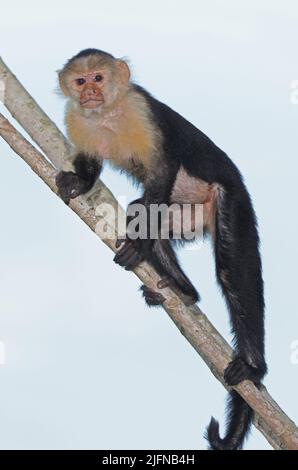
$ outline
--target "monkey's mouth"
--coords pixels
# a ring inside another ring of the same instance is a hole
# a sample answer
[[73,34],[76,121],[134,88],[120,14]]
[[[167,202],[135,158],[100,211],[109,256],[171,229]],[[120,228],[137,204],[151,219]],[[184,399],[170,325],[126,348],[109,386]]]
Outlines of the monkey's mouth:
[[91,98],[80,102],[81,107],[85,108],[92,109],[99,107],[103,102],[103,100],[101,99],[97,99]]

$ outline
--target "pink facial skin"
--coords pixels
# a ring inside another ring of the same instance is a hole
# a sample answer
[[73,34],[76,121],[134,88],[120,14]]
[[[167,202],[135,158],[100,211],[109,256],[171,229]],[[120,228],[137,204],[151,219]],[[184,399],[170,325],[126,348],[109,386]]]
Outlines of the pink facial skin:
[[100,106],[104,101],[104,97],[102,92],[102,88],[105,82],[105,77],[101,71],[92,71],[92,72],[78,76],[72,80],[72,86],[76,91],[80,93],[80,106],[87,109],[94,109]]

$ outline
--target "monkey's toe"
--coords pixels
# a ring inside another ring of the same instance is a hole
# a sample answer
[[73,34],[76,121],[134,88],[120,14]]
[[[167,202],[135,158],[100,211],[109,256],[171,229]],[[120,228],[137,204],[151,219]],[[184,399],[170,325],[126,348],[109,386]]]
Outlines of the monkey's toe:
[[164,288],[173,286],[174,282],[173,279],[168,276],[164,276],[158,281],[157,286],[159,289],[163,289]]
[[200,300],[200,298],[199,294],[192,284],[189,282],[190,283],[180,284],[179,286],[183,293],[185,297],[189,299],[188,304],[189,305],[194,304]]
[[127,261],[125,266],[125,270],[129,271],[134,269],[141,263],[143,259],[141,255],[138,252],[134,252],[131,256],[129,260]]
[[159,288],[170,287],[173,291],[177,293],[178,296],[182,298],[183,302],[187,305],[191,305],[194,304],[200,300],[200,296],[195,288],[186,276],[182,275],[183,276],[172,275],[174,276],[168,276],[164,277],[159,281],[158,286]]
[[164,296],[160,293],[154,291],[148,287],[144,285],[141,286],[142,294],[148,306],[157,306],[162,305],[162,303],[166,300]]
[[183,291],[181,288],[177,283],[175,279],[169,276],[164,276],[158,281],[157,286],[160,290],[161,289],[168,287],[174,291],[181,299],[186,306],[190,306],[195,304],[199,299],[199,295],[195,289],[193,288],[190,290],[186,291],[185,288]]
[[256,368],[251,366],[244,361],[241,357],[238,356],[230,362],[226,369],[224,373],[224,378],[227,384],[231,386],[237,385],[244,380],[250,380],[255,383],[259,383],[263,375],[264,375],[262,371]]

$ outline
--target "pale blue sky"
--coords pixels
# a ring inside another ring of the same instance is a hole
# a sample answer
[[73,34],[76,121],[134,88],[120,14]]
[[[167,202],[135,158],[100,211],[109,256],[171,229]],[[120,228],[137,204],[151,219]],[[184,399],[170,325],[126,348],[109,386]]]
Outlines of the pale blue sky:
[[[5,344],[6,364],[0,367],[0,445],[1,449],[32,448],[186,449],[207,447],[202,435],[212,415],[220,419],[222,431],[226,393],[162,310],[148,310],[138,293],[139,280],[112,263],[112,254],[0,139],[1,173],[2,229],[0,233],[0,340]],[[71,56],[83,48],[96,47],[130,59],[136,80],[199,127],[230,155],[242,171],[253,198],[259,220],[266,287],[268,376],[265,383],[276,400],[294,420],[298,421],[297,392],[298,365],[291,363],[291,343],[298,338],[298,317],[296,296],[297,234],[297,140],[298,106],[290,103],[291,82],[298,78],[297,44],[298,38],[298,6],[296,1],[200,1],[88,1],[88,5],[71,1],[10,1],[2,6],[0,24],[0,55],[50,116],[63,128],[63,101],[55,94],[57,69]],[[202,295],[201,307],[220,331],[228,338],[228,315],[214,278],[214,266],[210,247],[207,242],[201,250],[181,253],[182,264]],[[107,170],[102,177],[118,196],[134,197],[135,191],[123,177]],[[264,449],[270,446],[255,429],[245,448]]]

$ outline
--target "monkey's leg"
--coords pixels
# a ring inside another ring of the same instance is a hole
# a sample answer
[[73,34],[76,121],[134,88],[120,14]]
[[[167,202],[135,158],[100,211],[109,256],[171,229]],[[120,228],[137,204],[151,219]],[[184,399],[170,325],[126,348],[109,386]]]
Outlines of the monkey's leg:
[[[139,263],[145,259],[155,268],[162,278],[159,282],[158,288],[169,287],[180,296],[186,305],[190,305],[195,303],[199,300],[199,296],[196,290],[181,268],[178,261],[169,239],[160,239],[148,240],[148,244],[144,248],[143,240],[131,240],[128,238],[125,240],[118,240],[116,244],[117,248],[122,246],[115,256],[114,261],[121,266],[128,270],[134,269]],[[143,203],[143,199],[140,198],[130,204],[130,206]],[[130,222],[134,217],[134,215],[127,215],[127,222]],[[153,304],[158,305],[157,302]]]
[[264,310],[263,287],[261,268],[261,262],[258,247],[258,237],[253,209],[248,194],[245,189],[240,188],[237,192],[237,197],[231,192],[227,192],[220,187],[217,203],[217,210],[215,234],[215,256],[217,277],[228,304],[235,341],[236,356],[225,371],[225,380],[230,385],[235,385],[248,378],[258,384],[267,371],[264,355]]
[[196,303],[200,297],[192,283],[184,273],[179,264],[178,260],[169,239],[159,239],[155,241],[148,261],[163,278],[159,283],[158,287],[161,288],[169,286],[180,296],[180,292],[186,296],[184,300],[188,305]]
[[[117,249],[122,244],[124,245],[115,256],[113,261],[129,270],[134,269],[142,260],[146,259],[156,270],[162,278],[158,283],[157,287],[161,289],[169,286],[182,300],[187,305],[191,305],[195,303],[199,300],[199,296],[195,288],[180,267],[174,251],[169,240],[163,239],[154,240],[151,251],[145,254],[138,251],[135,244],[129,240],[118,240],[116,244]],[[150,296],[145,295],[148,289],[143,292],[146,302],[149,296],[149,305],[158,305],[162,303],[164,299],[160,300],[158,292],[151,291],[151,297],[156,294],[155,302],[152,304]]]
[[76,172],[67,171],[69,172],[62,171],[57,174],[56,179],[56,183],[59,190],[59,194],[65,203],[68,204],[70,200],[89,191],[93,186],[99,176],[101,169],[101,162],[96,158],[81,153],[76,156],[73,163]]

